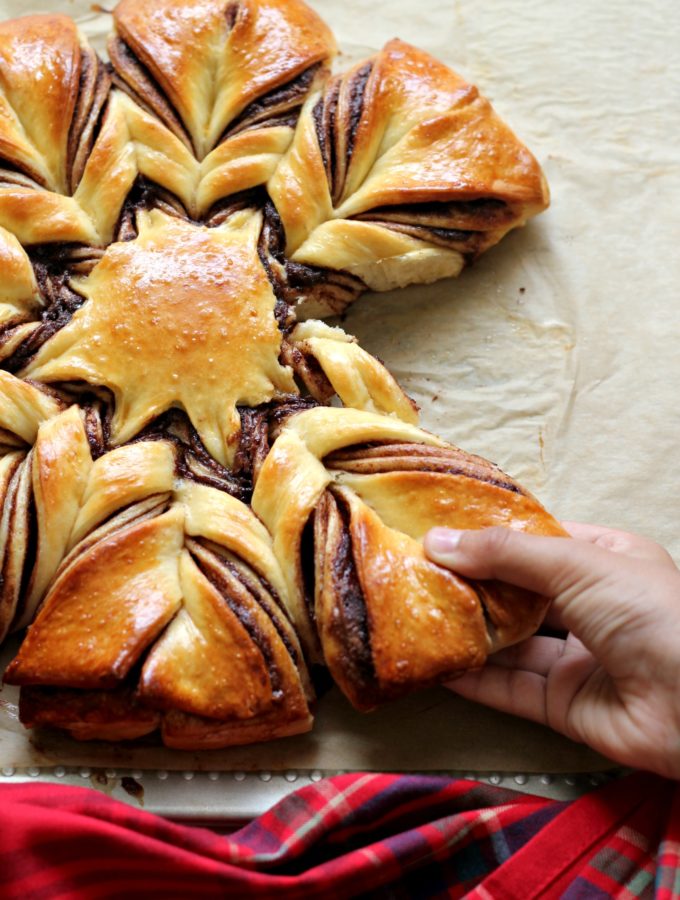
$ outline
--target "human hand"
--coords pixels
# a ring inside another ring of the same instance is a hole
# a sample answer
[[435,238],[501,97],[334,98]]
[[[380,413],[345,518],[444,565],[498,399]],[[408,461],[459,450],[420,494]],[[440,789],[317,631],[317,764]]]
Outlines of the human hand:
[[570,632],[564,639],[539,635],[494,654],[483,668],[466,673],[447,686],[463,697],[545,724],[627,766],[644,768],[672,778],[680,778],[680,572],[667,552],[658,544],[633,534],[577,523],[562,523],[575,539],[534,536],[502,528],[457,532],[441,528],[432,529],[425,538],[425,552],[434,561],[468,578],[498,579],[539,593],[553,600],[546,621],[552,627]]

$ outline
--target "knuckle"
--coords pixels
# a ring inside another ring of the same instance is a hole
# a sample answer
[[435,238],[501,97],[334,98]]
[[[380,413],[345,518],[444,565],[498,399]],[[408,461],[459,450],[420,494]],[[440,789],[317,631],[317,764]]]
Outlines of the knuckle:
[[596,544],[603,548],[612,552],[628,555],[640,547],[642,543],[640,539],[633,535],[625,532],[618,532],[612,531],[604,534],[596,540]]
[[499,526],[494,526],[480,531],[480,539],[482,552],[491,557],[497,557],[502,555],[507,551],[514,536],[512,530]]

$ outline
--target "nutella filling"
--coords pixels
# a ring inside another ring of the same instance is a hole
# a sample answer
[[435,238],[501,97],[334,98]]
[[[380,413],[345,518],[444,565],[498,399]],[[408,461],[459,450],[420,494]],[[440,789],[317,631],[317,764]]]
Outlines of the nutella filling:
[[145,110],[157,116],[166,126],[173,133],[194,153],[195,149],[178,113],[148,69],[139,59],[125,41],[113,34],[108,43],[108,51],[113,71],[112,76],[113,83],[127,94]]
[[79,92],[69,139],[68,158],[69,181],[71,192],[74,193],[81,179],[92,148],[99,132],[111,84],[111,80],[107,69],[92,50],[83,53],[82,57]]
[[527,492],[502,472],[499,468],[485,460],[450,448],[444,448],[418,444],[383,444],[375,446],[357,446],[334,452],[324,459],[324,465],[330,469],[338,469],[357,474],[374,474],[401,471],[431,472],[455,475],[462,475],[524,496]]
[[218,144],[231,137],[246,130],[256,128],[271,127],[275,125],[288,125],[292,128],[296,124],[300,111],[315,78],[322,67],[322,63],[316,63],[288,82],[270,91],[249,104],[229,125],[219,140]]
[[[280,703],[284,698],[281,675],[275,660],[275,654],[268,638],[260,628],[252,611],[239,601],[238,592],[234,590],[234,582],[238,582],[242,589],[248,590],[239,577],[228,569],[223,560],[201,547],[200,550],[192,541],[191,556],[201,571],[225,601],[231,611],[238,619],[260,652],[268,669],[273,699]],[[251,594],[252,602],[258,602]]]
[[[330,491],[326,491],[319,505],[315,517],[315,549],[324,544],[324,567],[330,582],[324,586],[332,591],[334,614],[331,618],[334,637],[344,646],[340,665],[344,670],[347,678],[365,692],[367,701],[377,685],[372,653],[367,609],[354,558],[350,533],[350,513],[344,501]],[[329,542],[329,534],[332,530],[334,538]]]

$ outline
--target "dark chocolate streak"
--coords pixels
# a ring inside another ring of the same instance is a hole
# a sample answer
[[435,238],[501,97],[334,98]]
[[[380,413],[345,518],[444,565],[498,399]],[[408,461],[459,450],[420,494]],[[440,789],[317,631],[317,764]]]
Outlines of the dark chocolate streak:
[[85,302],[84,297],[71,290],[67,283],[67,274],[59,257],[60,250],[71,245],[54,245],[55,255],[51,261],[47,255],[41,255],[40,248],[33,248],[31,254],[36,280],[45,305],[40,314],[41,324],[16,349],[13,354],[2,362],[1,367],[14,374],[26,365],[48,339],[68,323],[76,310]]
[[271,683],[273,698],[278,701],[283,700],[283,693],[280,673],[276,665],[273,652],[268,640],[260,629],[251,612],[240,605],[234,598],[228,581],[219,570],[219,563],[210,565],[206,561],[192,553],[192,558],[201,571],[214,587],[243,626],[261,653],[266,663]]
[[316,63],[288,82],[276,88],[249,104],[226,128],[218,143],[240,132],[255,127],[270,127],[274,125],[291,123],[294,125],[314,79],[322,64]]
[[26,512],[26,533],[27,537],[21,577],[21,584],[18,596],[18,600],[14,615],[14,622],[18,621],[24,613],[28,596],[28,590],[30,579],[34,569],[37,555],[37,538],[38,532],[35,502],[33,491],[29,488],[29,495]]
[[415,224],[409,225],[375,219],[375,223],[385,228],[426,242],[432,245],[457,250],[465,254],[473,256],[477,252],[485,234],[478,231],[465,231],[453,229],[435,228]]
[[268,419],[270,434],[271,438],[275,438],[277,432],[286,422],[290,417],[300,413],[320,406],[318,402],[312,398],[306,397],[290,397],[284,401],[272,404],[268,412]]
[[300,346],[296,346],[283,340],[280,358],[282,364],[290,366],[293,371],[296,383],[302,394],[305,390],[315,399],[321,403],[328,403],[335,394],[335,390],[315,357],[310,352],[304,352]]
[[352,218],[373,222],[385,228],[402,233],[437,246],[456,250],[462,254],[467,262],[473,261],[484,248],[488,233],[496,229],[507,227],[515,221],[517,214],[509,204],[493,198],[480,198],[476,200],[421,203],[380,207],[360,214]]
[[300,541],[300,564],[303,587],[303,596],[306,609],[311,622],[315,622],[315,580],[314,576],[316,559],[314,542],[315,524],[315,512],[312,512],[303,529]]
[[326,151],[327,155],[324,161],[327,171],[329,188],[333,197],[335,193],[334,187],[336,180],[337,155],[334,133],[340,89],[340,79],[338,78],[331,83],[324,100],[322,126],[325,137]]
[[95,460],[106,451],[110,430],[110,406],[101,402],[96,398],[86,398],[81,399],[85,414],[85,429],[92,458]]
[[[262,575],[251,568],[248,564],[241,560],[249,575],[228,559],[219,555],[220,564],[226,568],[234,578],[238,579],[269,617],[271,621],[294,663],[298,666],[301,662],[298,652],[280,622],[280,618],[288,617],[284,607],[278,594],[269,582]],[[214,556],[219,556],[215,552]]]
[[[363,111],[366,88],[373,68],[373,62],[369,61],[354,72],[344,78],[336,77],[329,82],[323,95],[315,105],[312,113],[317,139],[333,202],[337,204],[343,192],[347,173],[350,165],[358,129]],[[341,98],[343,84],[347,84],[347,99],[342,103]],[[345,138],[343,159],[339,156],[342,146],[341,137]]]
[[402,233],[437,246],[458,250],[469,261],[473,260],[483,248],[487,233],[491,230],[504,227],[512,223],[517,216],[512,208],[502,201],[491,198],[480,198],[469,201],[436,202],[382,207],[359,214],[352,218],[373,222],[385,228]]
[[115,231],[117,241],[122,242],[128,242],[136,239],[138,235],[138,231],[136,223],[136,210],[127,205],[127,203],[123,206]]
[[111,84],[111,80],[107,69],[93,51],[83,51],[78,95],[75,107],[68,148],[68,167],[70,190],[75,192],[84,170],[89,155],[99,133]]
[[358,278],[341,270],[324,269],[291,262],[284,256],[285,234],[280,217],[274,205],[265,193],[259,193],[266,198],[263,204],[263,225],[258,244],[259,258],[267,274],[276,297],[275,316],[284,335],[288,334],[296,322],[294,306],[302,298],[315,298],[327,304],[330,309],[340,314],[347,305],[365,290],[365,284]]
[[441,473],[455,475],[462,475],[509,491],[523,495],[524,493],[519,486],[510,482],[500,480],[490,476],[484,476],[480,474],[472,475],[462,467],[451,466],[443,468],[432,466],[425,466],[419,471],[428,472]]
[[225,15],[228,31],[230,32],[234,27],[240,11],[240,6],[238,2],[233,2],[228,4],[225,10]]
[[342,637],[346,651],[346,657],[343,661],[346,668],[351,671],[353,679],[368,687],[375,684],[376,676],[372,654],[367,611],[364,597],[359,580],[353,554],[350,533],[350,514],[345,504],[339,497],[332,497],[342,523],[340,544],[335,549],[332,564],[332,576],[335,593],[339,596],[342,610]]
[[261,466],[269,451],[268,414],[266,409],[241,407],[239,411],[241,419],[241,433],[239,445],[234,461],[234,473],[245,479],[254,482]]
[[[525,493],[514,483],[476,472],[472,473],[462,466],[450,465],[442,463],[432,464],[424,461],[416,463],[411,467],[387,464],[376,471],[383,473],[398,471],[415,471],[425,473],[447,474],[457,476],[463,476],[522,495]],[[345,466],[341,464],[336,464],[328,467],[345,469],[349,471],[354,471],[351,466]]]
[[367,62],[359,69],[353,77],[350,89],[349,110],[349,123],[346,153],[347,158],[345,172],[349,167],[353,152],[356,134],[361,118],[364,105],[364,96],[367,84],[373,68],[373,62]]
[[198,434],[185,413],[178,409],[171,409],[164,413],[145,427],[130,443],[154,440],[170,440],[176,447],[176,469],[178,476],[225,492],[244,502],[249,502],[253,489],[251,472],[246,471],[238,472],[227,469],[214,459],[204,447]]
[[274,314],[281,331],[285,334],[291,330],[295,323],[295,316],[293,308],[289,302],[289,296],[285,265],[284,252],[285,236],[279,213],[267,195],[263,208],[263,224],[258,243],[258,255],[271,284],[276,300]]
[[462,230],[482,230],[507,224],[514,219],[514,211],[503,201],[492,198],[479,198],[474,200],[430,202],[378,207],[352,217],[363,220],[376,220]]
[[93,58],[94,54],[81,47],[81,62],[78,91],[75,104],[68,146],[68,157],[71,164],[75,155],[82,131],[86,121],[93,98],[94,91],[93,87],[97,79],[97,60]]
[[[188,221],[192,221],[186,209],[177,197],[159,185],[139,175],[131,188],[123,204],[114,232],[116,241],[128,241],[136,239],[138,235],[136,219],[138,212],[154,209],[158,209],[168,214]],[[197,222],[196,224],[210,224]]]
[[318,301],[327,305],[334,314],[341,314],[350,303],[366,290],[366,286],[360,278],[342,270],[334,270],[311,266],[286,260],[285,267],[288,288],[287,295],[295,299],[303,298]]
[[136,55],[123,39],[113,35],[108,44],[108,51],[111,62],[113,83],[127,94],[144,109],[156,116],[189,148],[195,152],[191,139],[177,111],[171,103],[160,86],[147,67]]
[[324,121],[324,113],[325,105],[323,95],[317,101],[312,110],[312,117],[314,122],[317,140],[328,182],[330,188],[332,181],[331,152],[329,145],[328,136]]
[[[35,560],[36,553],[35,514],[31,488],[32,455],[30,453],[14,470],[6,495],[5,505],[9,507],[8,538],[2,567],[0,588],[4,589],[6,581],[11,592],[15,594],[17,601],[12,613],[11,627],[23,613],[25,607],[26,589]],[[17,539],[24,545],[19,547],[21,566],[18,585],[15,581],[8,581],[8,566],[16,548]]]
[[45,273],[55,277],[62,277],[69,266],[73,264],[74,260],[79,261],[89,258],[100,258],[103,253],[102,249],[81,243],[73,242],[58,242],[30,245],[25,248],[31,257],[34,267],[43,267]]
[[373,445],[358,445],[335,452],[324,459],[324,465],[330,469],[339,469],[360,474],[374,474],[401,471],[429,472],[443,474],[460,475],[476,480],[525,496],[526,492],[522,487],[510,479],[493,463],[458,450],[417,444],[375,444]]
[[237,212],[246,209],[258,210],[264,207],[269,197],[262,187],[255,187],[231,195],[216,202],[207,212],[202,223],[207,227],[216,227],[222,224]]
[[[17,511],[17,497],[21,473],[20,467],[24,464],[24,460],[19,460],[15,465],[5,493],[4,506],[5,515],[8,514],[7,531],[8,536],[6,542],[0,570],[0,596],[8,590],[13,593],[16,591],[16,584],[9,580],[8,568],[15,544],[18,539],[15,527],[15,522]],[[15,615],[15,610],[12,610],[12,619]],[[25,554],[25,546],[21,552]]]
[[[23,165],[18,161],[11,161],[0,155],[0,183],[24,183],[24,178],[28,178],[38,187],[45,187],[45,181],[38,173],[31,170],[29,166]],[[16,181],[11,177],[14,175],[20,176]]]

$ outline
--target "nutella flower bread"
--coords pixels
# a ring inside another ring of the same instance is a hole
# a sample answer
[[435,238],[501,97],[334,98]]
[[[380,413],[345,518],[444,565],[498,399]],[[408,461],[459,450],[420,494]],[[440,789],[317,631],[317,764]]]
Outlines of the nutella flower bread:
[[306,316],[339,311],[366,289],[380,290],[457,274],[463,266],[548,204],[541,168],[473,87],[424,53],[398,41],[343,75],[331,76],[334,39],[316,15],[298,0],[123,0],[115,9],[108,64],[99,59],[66,16],[30,16],[0,25],[0,634],[27,629],[4,680],[21,686],[20,715],[26,726],[53,725],[81,738],[128,739],[159,731],[168,747],[220,747],[300,733],[312,727],[309,664],[324,664],[356,707],[366,708],[483,663],[487,654],[534,632],[544,612],[544,600],[501,584],[467,582],[425,560],[420,540],[432,524],[477,528],[497,524],[549,535],[563,532],[533,497],[493,466],[418,429],[415,407],[385,367],[342,331]]

